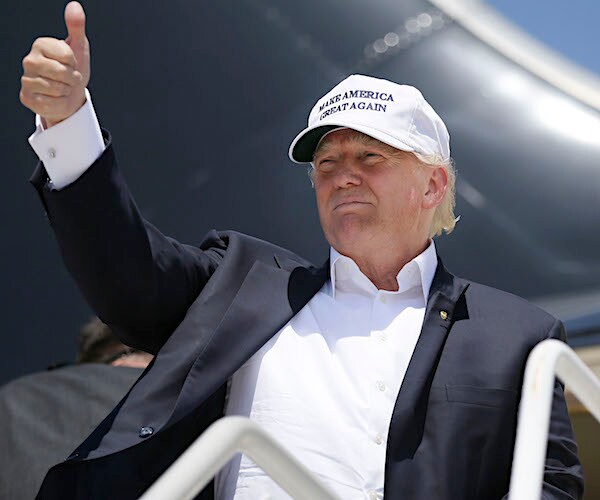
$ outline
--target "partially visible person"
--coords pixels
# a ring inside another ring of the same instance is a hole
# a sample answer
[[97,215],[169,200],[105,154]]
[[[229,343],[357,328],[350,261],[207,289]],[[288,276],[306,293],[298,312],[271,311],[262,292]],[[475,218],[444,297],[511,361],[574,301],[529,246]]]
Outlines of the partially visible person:
[[81,328],[77,363],[22,377],[11,382],[0,388],[0,473],[0,498],[15,500],[34,498],[48,469],[53,465],[65,459],[78,444],[86,437],[126,393],[152,359],[150,354],[129,348],[118,340],[107,326],[96,317]]
[[99,318],[95,317],[82,327],[79,338],[79,349],[77,357],[77,363],[97,363],[108,364],[114,366],[120,366],[144,369],[149,363],[153,357],[151,354],[127,346],[120,341],[113,333],[108,326],[103,323]]

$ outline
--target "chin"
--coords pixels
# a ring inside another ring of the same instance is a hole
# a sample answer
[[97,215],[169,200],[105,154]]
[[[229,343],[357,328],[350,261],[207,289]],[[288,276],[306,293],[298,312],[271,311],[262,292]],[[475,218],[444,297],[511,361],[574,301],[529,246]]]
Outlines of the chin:
[[364,247],[365,243],[371,240],[370,236],[363,230],[359,230],[358,228],[349,228],[343,231],[338,231],[333,237],[326,237],[331,246],[344,255],[350,256],[358,250],[359,248]]

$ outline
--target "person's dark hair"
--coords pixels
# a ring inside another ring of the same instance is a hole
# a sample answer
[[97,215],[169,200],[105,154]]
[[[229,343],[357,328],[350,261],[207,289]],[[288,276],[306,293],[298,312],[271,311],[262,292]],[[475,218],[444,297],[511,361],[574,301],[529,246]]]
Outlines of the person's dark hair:
[[132,352],[133,350],[120,342],[108,326],[95,316],[81,328],[79,340],[79,350],[77,358],[77,363],[110,363],[120,356]]

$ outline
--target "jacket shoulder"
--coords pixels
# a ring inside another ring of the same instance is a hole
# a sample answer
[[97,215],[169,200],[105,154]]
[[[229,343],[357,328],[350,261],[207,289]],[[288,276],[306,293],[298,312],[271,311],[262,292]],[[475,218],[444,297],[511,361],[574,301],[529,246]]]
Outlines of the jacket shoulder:
[[527,300],[517,295],[473,281],[465,280],[469,285],[466,291],[466,297],[469,308],[469,312],[470,316],[495,317],[502,318],[508,325],[512,323],[535,325],[543,329],[549,329],[558,321],[556,317]]

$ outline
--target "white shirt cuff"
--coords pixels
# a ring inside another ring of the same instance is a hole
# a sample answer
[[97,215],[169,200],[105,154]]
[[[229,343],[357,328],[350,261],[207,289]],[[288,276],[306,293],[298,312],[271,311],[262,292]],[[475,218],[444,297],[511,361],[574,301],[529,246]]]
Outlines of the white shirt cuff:
[[78,111],[68,118],[48,129],[44,129],[40,116],[36,115],[36,130],[28,139],[30,144],[44,165],[54,189],[60,190],[76,180],[95,162],[105,149],[105,145],[90,95],[86,88],[86,101]]

